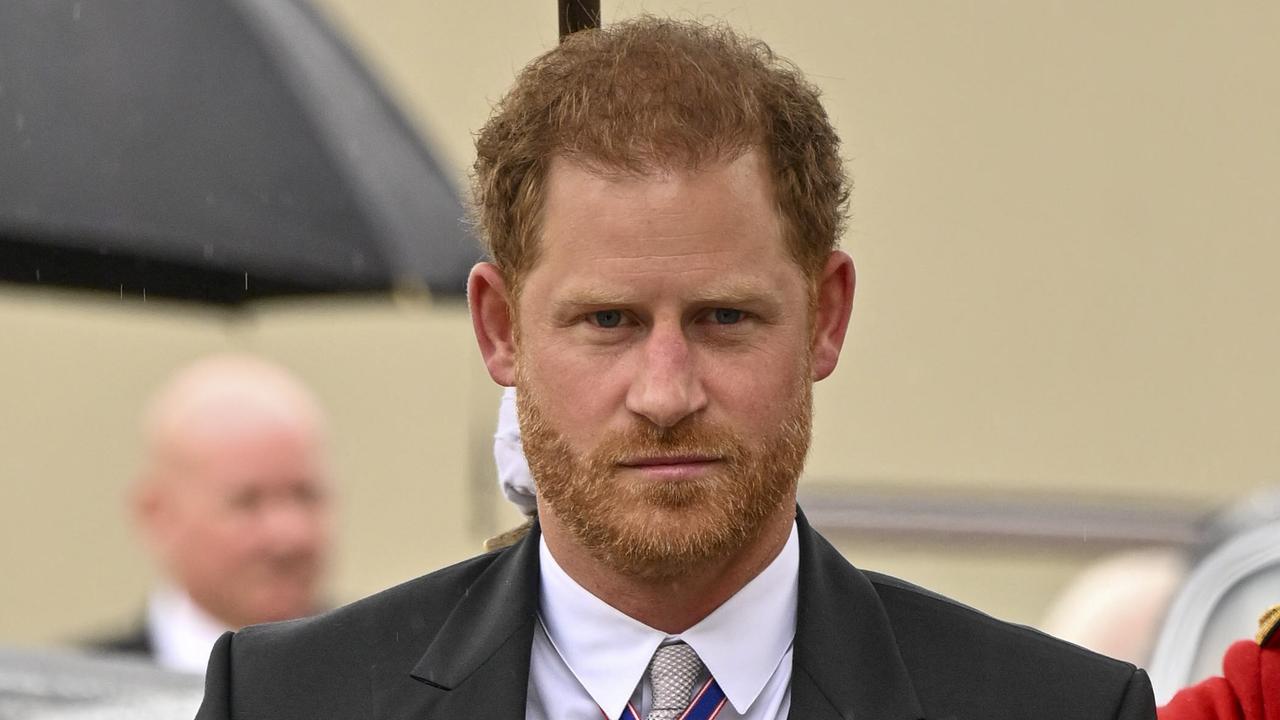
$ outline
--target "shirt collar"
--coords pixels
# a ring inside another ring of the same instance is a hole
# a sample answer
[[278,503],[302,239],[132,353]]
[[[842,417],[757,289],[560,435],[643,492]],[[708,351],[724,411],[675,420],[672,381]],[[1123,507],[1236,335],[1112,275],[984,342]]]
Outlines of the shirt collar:
[[765,569],[707,617],[680,635],[670,636],[620,612],[583,588],[557,564],[544,539],[540,539],[540,616],[549,640],[586,691],[609,717],[619,717],[645,671],[656,648],[667,639],[685,640],[698,654],[739,715],[747,713],[790,648],[794,638],[798,592],[799,552],[798,534],[794,523],[783,549]]
[[147,610],[148,629],[157,663],[168,668],[188,672],[201,673],[205,671],[210,651],[220,636],[230,628],[214,618],[197,605],[187,593],[171,585],[164,585],[150,593]]
[[695,650],[722,689],[738,714],[745,714],[758,697],[791,646],[795,636],[799,572],[799,545],[797,529],[793,523],[788,539],[778,556],[759,574],[716,610],[680,636]]

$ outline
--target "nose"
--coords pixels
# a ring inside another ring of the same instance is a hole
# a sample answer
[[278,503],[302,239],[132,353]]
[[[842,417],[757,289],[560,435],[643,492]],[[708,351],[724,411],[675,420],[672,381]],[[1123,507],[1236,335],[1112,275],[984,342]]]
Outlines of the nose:
[[647,419],[660,428],[670,428],[689,416],[703,409],[707,403],[707,396],[689,343],[679,322],[655,324],[640,349],[639,367],[627,395],[627,407],[630,411]]
[[304,503],[295,498],[286,496],[278,498],[265,509],[266,517],[264,518],[267,534],[275,551],[284,554],[311,551],[318,540],[322,521],[321,510],[317,504]]

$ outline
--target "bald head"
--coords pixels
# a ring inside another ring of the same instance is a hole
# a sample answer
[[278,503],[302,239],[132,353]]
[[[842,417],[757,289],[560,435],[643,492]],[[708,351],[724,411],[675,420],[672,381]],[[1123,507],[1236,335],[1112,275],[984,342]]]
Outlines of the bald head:
[[329,548],[329,495],[322,412],[310,392],[284,369],[248,355],[223,355],[207,358],[179,371],[156,395],[147,410],[144,427],[146,450],[145,466],[135,496],[135,515],[164,573],[206,611],[231,627],[299,616],[314,611]]
[[318,443],[323,433],[323,417],[315,398],[296,378],[280,367],[250,355],[218,355],[201,360],[177,372],[152,400],[147,410],[144,428],[149,460],[162,463],[180,460],[196,446],[232,436],[254,435],[264,430],[289,428],[297,435],[309,435]]

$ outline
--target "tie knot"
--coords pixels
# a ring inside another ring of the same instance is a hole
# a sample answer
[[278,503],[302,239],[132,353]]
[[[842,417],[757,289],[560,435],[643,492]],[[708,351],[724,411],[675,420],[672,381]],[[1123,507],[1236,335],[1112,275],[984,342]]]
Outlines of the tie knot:
[[653,705],[645,720],[666,720],[677,718],[687,707],[692,697],[693,687],[703,669],[703,664],[694,650],[683,641],[657,648],[649,667],[649,672],[653,693]]

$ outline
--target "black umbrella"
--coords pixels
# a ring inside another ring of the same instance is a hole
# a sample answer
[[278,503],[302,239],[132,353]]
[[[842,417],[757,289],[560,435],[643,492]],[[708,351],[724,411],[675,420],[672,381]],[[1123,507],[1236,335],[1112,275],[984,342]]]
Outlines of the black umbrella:
[[601,24],[601,9],[599,0],[557,0],[557,5],[559,25],[559,36],[561,43],[569,35],[580,30],[599,28]]
[[460,201],[440,167],[359,62],[313,9],[298,0],[3,0],[0,4],[0,279],[229,303],[270,295],[379,290],[405,285],[445,293],[462,293],[468,269],[480,253],[467,233]]

